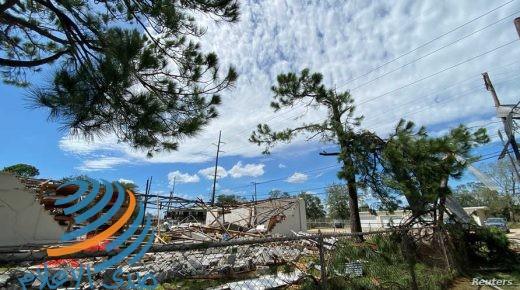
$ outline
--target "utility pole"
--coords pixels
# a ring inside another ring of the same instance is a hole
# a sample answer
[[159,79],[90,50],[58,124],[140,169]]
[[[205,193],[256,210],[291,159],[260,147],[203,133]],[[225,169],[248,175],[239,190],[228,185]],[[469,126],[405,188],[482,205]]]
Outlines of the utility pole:
[[[505,129],[506,133],[507,141],[506,146],[503,150],[507,150],[507,145],[510,144],[512,148],[516,158],[517,162],[520,162],[520,154],[517,142],[516,143],[515,137],[513,131],[509,128],[511,128],[510,123],[513,120],[508,120],[508,118],[501,113],[502,109],[505,108],[507,109],[507,106],[503,106],[501,105],[496,92],[491,81],[487,72],[483,72],[483,77],[486,88],[491,94],[497,110],[497,116],[501,119]],[[510,114],[514,113],[511,110]],[[517,22],[515,18],[515,25]],[[518,25],[517,28],[518,30]]]
[[167,206],[166,216],[166,218],[170,210],[170,206],[172,202],[174,191],[175,190],[176,176],[174,176],[173,180],[172,191],[171,189],[170,194]]
[[221,131],[219,131],[219,137],[217,145],[216,144],[217,148],[216,158],[214,174],[213,186],[211,200],[211,206],[214,206],[215,200],[216,187],[217,175],[218,163],[219,157],[219,153],[224,151],[220,151],[220,144],[225,142],[221,142]]
[[252,183],[254,187],[254,199],[256,205],[257,199],[257,184],[259,183],[255,182],[252,182]]
[[160,214],[159,197],[159,192],[157,192],[156,197],[157,216],[157,231],[159,237],[160,235]]
[[149,178],[151,179],[147,179],[146,184],[145,190],[144,207],[144,213],[146,216],[146,212],[148,200],[150,188],[151,187],[152,177]]
[[254,202],[253,207],[254,221],[254,225],[256,228],[257,224],[257,209],[256,207],[257,203],[257,186],[255,186],[259,183],[255,182],[252,182],[252,183],[254,187]]
[[[516,164],[513,159],[510,153],[506,149],[506,153],[509,158],[512,165],[513,169],[515,172],[517,176],[519,181],[520,181],[520,174],[516,166]],[[507,144],[504,140],[502,134],[500,130],[498,130],[498,135],[503,145],[507,148]]]

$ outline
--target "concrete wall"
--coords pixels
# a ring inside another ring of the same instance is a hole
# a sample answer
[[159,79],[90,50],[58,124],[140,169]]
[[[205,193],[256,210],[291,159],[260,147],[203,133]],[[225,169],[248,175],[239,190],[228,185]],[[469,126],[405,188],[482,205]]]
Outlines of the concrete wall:
[[482,226],[484,223],[487,217],[486,213],[487,207],[467,207],[463,209],[465,210],[465,211],[478,225]]
[[[388,227],[388,224],[392,221],[394,225],[398,225],[402,220],[409,216],[409,213],[402,210],[397,210],[392,213],[384,212],[377,212],[377,216],[372,215],[368,212],[360,212],[360,217],[363,231],[376,230]],[[465,207],[464,210],[478,225],[483,225],[486,218],[485,209],[486,211],[487,207]]]
[[[271,232],[284,235],[293,235],[291,231],[307,231],[307,225],[305,209],[305,203],[303,199],[295,198],[289,198],[287,199],[283,199],[260,201],[255,205],[246,205],[232,209],[230,213],[225,213],[224,221],[246,227],[249,225],[250,216],[252,224],[256,217],[258,224],[263,225],[267,228],[269,222],[269,218],[273,215],[273,212],[280,212],[286,217],[276,224]],[[212,223],[215,219],[213,215],[208,212],[206,216],[206,225]],[[273,209],[285,207],[290,204],[291,204],[288,208],[283,211],[273,211]],[[216,208],[212,210],[212,211],[215,216],[218,216],[217,212],[221,210]],[[221,222],[223,221],[222,216],[217,219]],[[214,226],[219,225],[215,221],[212,225]]]
[[384,228],[388,228],[389,224],[393,223],[393,225],[397,225],[401,223],[404,218],[408,216],[408,214],[401,210],[397,210],[392,213],[386,212],[377,212],[377,215],[373,215],[368,212],[360,212],[360,218],[363,231],[378,230]]
[[35,194],[25,189],[24,185],[15,177],[5,172],[0,172],[0,246],[18,246],[28,244],[45,244],[58,242],[65,231],[39,203],[36,198]]
[[305,207],[305,203],[303,199],[297,199],[292,207],[285,211],[284,212],[286,219],[276,224],[271,233],[275,233],[284,235],[289,236],[293,235],[291,230],[295,232],[303,231],[307,231],[307,224]]

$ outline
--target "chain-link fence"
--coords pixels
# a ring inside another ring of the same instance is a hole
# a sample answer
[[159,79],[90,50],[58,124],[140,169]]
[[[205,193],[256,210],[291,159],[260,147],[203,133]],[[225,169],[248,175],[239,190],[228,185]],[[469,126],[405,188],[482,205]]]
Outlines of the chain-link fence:
[[444,246],[444,239],[432,228],[398,229],[366,233],[359,235],[347,233],[337,234],[300,234],[290,237],[248,238],[207,243],[175,243],[152,246],[143,257],[134,262],[131,256],[99,273],[95,271],[96,266],[124,251],[124,249],[108,252],[89,252],[56,258],[48,256],[45,250],[27,248],[0,252],[0,289],[7,289],[101,289],[266,289],[288,286],[307,289],[422,289],[417,277],[422,274],[421,262],[426,260],[442,273],[449,272],[450,262]]

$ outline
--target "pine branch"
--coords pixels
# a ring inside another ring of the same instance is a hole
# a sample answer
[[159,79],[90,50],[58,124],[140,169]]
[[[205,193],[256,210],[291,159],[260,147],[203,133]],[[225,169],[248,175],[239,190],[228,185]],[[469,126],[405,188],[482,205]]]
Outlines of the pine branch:
[[6,2],[0,5],[0,13],[2,13],[8,9],[12,7],[21,0],[7,0]]
[[69,53],[69,50],[65,50],[57,53],[51,56],[42,59],[27,61],[16,60],[6,59],[0,58],[0,66],[21,67],[30,67],[39,66],[45,64],[51,63],[58,59],[63,55]]

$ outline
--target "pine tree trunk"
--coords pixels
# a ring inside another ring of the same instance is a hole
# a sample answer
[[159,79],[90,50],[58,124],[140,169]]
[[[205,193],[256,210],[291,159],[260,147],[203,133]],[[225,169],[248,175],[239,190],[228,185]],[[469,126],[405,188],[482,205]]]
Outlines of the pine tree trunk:
[[441,181],[439,193],[440,193],[438,208],[438,212],[437,221],[436,225],[440,228],[444,225],[444,213],[446,209],[445,205],[446,201],[447,189],[448,178],[443,178]]
[[350,227],[351,233],[361,233],[362,230],[359,213],[358,198],[355,171],[353,168],[354,164],[352,159],[349,155],[344,162],[345,169],[344,167],[345,172],[350,172],[346,178],[349,197],[349,207]]
[[441,196],[439,200],[438,211],[437,222],[436,224],[439,228],[443,226],[444,224],[444,220],[445,204],[446,198],[443,194],[443,196]]
[[355,181],[355,176],[354,176],[348,180],[347,179],[347,183],[349,198],[350,223],[350,227],[351,233],[358,233],[362,232],[362,229],[360,220],[358,202],[357,189]]

